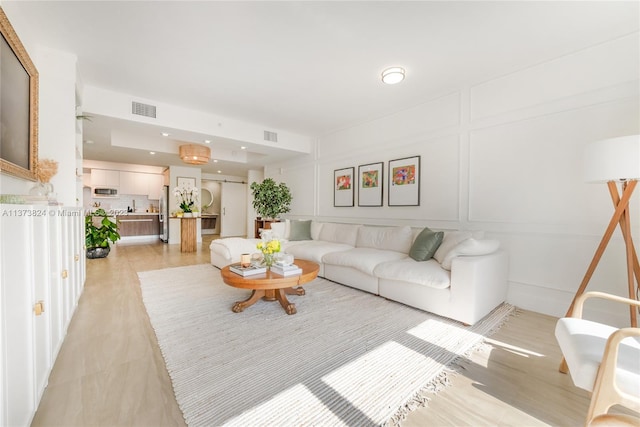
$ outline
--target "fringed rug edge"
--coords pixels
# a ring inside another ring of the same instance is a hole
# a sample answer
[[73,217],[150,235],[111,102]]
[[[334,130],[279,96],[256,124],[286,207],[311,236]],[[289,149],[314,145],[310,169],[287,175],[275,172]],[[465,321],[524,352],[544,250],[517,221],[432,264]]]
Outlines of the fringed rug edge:
[[432,397],[447,387],[452,386],[451,378],[459,374],[471,361],[468,357],[474,353],[490,347],[486,340],[503,327],[510,318],[519,315],[519,311],[517,307],[506,303],[498,307],[509,307],[509,311],[504,315],[502,319],[487,332],[484,338],[464,353],[458,356],[447,365],[440,374],[430,381],[417,392],[404,404],[400,407],[388,421],[382,424],[382,427],[399,427],[402,421],[406,419],[409,414],[419,408],[427,406]]

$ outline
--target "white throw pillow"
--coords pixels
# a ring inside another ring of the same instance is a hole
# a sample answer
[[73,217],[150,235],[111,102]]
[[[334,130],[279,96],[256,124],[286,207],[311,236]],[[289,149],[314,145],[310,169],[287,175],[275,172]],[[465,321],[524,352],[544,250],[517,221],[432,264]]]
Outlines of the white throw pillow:
[[288,228],[287,225],[289,221],[290,220],[286,220],[286,222],[275,222],[271,223],[271,229],[277,238],[287,240],[289,237],[287,231]]
[[449,251],[450,251],[460,243],[472,237],[472,233],[468,231],[453,231],[449,232],[445,232],[442,243],[438,248],[433,257],[437,261],[441,264],[444,260]]
[[451,264],[453,259],[458,256],[476,256],[487,255],[497,251],[500,246],[500,242],[498,240],[488,239],[479,240],[472,238],[470,238],[463,241],[447,253],[441,264],[442,268],[449,270],[451,269]]
[[323,223],[312,220],[311,227],[311,238],[314,240],[319,240],[319,237],[320,233]]

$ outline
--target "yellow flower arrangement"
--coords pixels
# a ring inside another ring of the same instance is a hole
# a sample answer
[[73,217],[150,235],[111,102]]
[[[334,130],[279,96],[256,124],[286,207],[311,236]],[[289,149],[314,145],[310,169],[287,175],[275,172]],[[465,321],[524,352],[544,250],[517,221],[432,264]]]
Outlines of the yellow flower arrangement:
[[281,247],[279,239],[272,239],[267,241],[264,240],[259,242],[256,246],[263,254],[263,262],[267,267],[271,267],[275,260],[275,254],[280,252]]

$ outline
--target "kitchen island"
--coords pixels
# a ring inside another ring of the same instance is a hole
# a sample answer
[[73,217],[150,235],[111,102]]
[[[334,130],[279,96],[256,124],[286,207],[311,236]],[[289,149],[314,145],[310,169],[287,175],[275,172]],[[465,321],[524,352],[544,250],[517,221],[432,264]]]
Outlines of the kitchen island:
[[[132,240],[136,240],[140,237],[158,237],[160,233],[159,226],[159,213],[136,212],[134,213],[130,213],[118,215],[116,217],[118,223],[119,231],[123,241]],[[126,239],[130,237],[135,239]]]

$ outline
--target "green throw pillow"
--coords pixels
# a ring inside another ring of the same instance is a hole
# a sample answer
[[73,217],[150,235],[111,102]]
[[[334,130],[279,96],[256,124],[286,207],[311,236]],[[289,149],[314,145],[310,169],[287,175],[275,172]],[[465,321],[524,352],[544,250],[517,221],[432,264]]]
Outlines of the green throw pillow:
[[442,242],[444,234],[443,232],[435,232],[426,227],[416,238],[410,250],[409,255],[411,258],[417,261],[425,261],[431,259]]
[[311,220],[290,220],[290,226],[289,241],[312,240],[310,230],[311,224]]

